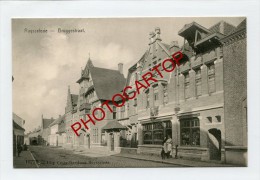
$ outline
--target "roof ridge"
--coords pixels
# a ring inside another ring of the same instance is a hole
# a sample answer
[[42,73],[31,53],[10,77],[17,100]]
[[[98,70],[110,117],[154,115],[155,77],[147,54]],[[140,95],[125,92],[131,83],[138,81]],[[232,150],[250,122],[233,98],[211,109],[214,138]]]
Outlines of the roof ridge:
[[100,67],[92,67],[92,69],[96,69],[95,68],[99,69],[103,69],[113,71],[120,73],[119,71],[115,69],[111,69]]

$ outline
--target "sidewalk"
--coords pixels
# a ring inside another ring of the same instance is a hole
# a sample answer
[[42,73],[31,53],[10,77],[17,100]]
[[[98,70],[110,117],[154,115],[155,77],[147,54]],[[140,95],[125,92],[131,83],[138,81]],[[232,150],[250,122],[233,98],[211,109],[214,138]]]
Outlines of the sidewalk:
[[178,165],[184,167],[236,167],[235,165],[225,164],[214,162],[208,162],[198,161],[183,159],[179,159],[171,158],[163,160],[162,161],[161,157],[153,155],[135,154],[118,154],[114,155],[111,155],[117,157],[121,157],[133,159],[149,161],[161,163],[171,164]]
[[20,155],[20,157],[13,157],[13,167],[16,168],[36,168],[39,166],[37,165],[36,164],[35,159],[33,157],[30,151],[28,150],[26,151],[22,151]]

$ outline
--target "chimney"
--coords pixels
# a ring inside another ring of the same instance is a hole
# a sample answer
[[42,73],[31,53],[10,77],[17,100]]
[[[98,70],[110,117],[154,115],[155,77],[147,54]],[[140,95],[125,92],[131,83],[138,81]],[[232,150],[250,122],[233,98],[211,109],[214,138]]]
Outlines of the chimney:
[[119,63],[118,66],[118,70],[122,75],[123,73],[123,63]]
[[156,27],[155,30],[156,40],[162,41],[161,40],[160,36],[161,32],[159,27]]

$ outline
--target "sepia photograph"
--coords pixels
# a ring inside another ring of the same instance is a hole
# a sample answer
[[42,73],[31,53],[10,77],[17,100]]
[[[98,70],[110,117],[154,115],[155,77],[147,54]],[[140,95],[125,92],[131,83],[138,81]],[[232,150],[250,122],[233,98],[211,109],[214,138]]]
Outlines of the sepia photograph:
[[12,44],[12,83],[13,167],[18,168],[174,168],[197,167],[248,167],[247,78],[247,17],[160,17],[106,18],[11,18]]

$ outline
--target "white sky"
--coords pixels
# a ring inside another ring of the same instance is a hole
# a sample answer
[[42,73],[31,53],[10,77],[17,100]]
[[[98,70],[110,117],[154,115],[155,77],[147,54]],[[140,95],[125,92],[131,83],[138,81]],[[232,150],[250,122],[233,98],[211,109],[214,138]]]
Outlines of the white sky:
[[[70,85],[72,93],[78,94],[78,85],[76,82],[80,76],[80,69],[85,67],[89,54],[93,62],[94,66],[113,69],[117,69],[117,64],[120,62],[124,63],[124,74],[127,75],[128,68],[140,59],[142,55],[148,47],[149,38],[149,32],[154,31],[155,27],[161,27],[161,38],[164,43],[169,43],[174,40],[178,41],[181,46],[184,40],[178,35],[178,31],[186,24],[195,21],[207,28],[223,20],[236,26],[245,18],[237,17],[229,18],[219,17],[217,18],[142,18],[88,19],[14,19],[12,24],[13,52],[13,75],[15,79],[13,83],[13,111],[22,118],[26,120],[25,127],[27,132],[39,126],[41,122],[41,113],[46,118],[55,117],[64,114],[66,103],[68,85]],[[65,29],[84,28],[87,33],[70,34],[66,35],[57,32],[58,27]],[[45,34],[32,34],[24,33],[24,28],[31,29],[35,29],[42,28],[55,30],[56,32]]]

